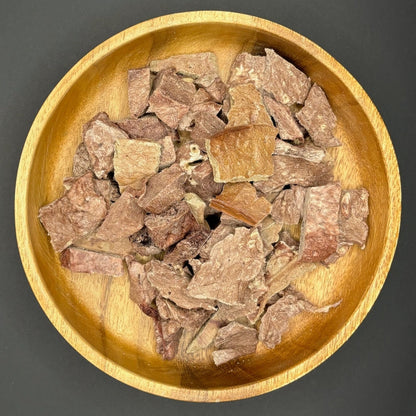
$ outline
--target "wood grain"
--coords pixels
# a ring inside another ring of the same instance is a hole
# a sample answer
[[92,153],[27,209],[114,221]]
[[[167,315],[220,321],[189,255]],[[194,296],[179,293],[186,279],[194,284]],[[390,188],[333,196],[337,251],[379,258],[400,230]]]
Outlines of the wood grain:
[[[120,33],[98,46],[74,66],[59,83],[42,106],[30,130],[22,154],[17,177],[15,200],[16,231],[21,258],[30,284],[40,304],[55,327],[76,350],[99,368],[117,379],[142,390],[170,398],[192,401],[228,401],[255,396],[283,386],[310,371],[332,354],[345,342],[365,317],[379,293],[387,275],[397,243],[400,222],[401,202],[400,180],[396,158],[386,127],[372,102],[358,83],[340,64],[318,46],[302,36],[280,25],[254,17],[234,13],[209,11],[184,13],[165,16],[141,23]],[[113,120],[127,115],[127,69],[146,65],[149,60],[167,57],[174,54],[213,51],[218,57],[222,76],[226,79],[229,68],[236,54],[245,51],[259,53],[264,47],[272,47],[304,71],[324,88],[338,118],[338,134],[344,145],[340,150],[330,150],[336,157],[336,176],[344,187],[366,186],[370,193],[369,239],[365,251],[355,247],[343,258],[329,268],[320,267],[297,282],[297,286],[318,306],[342,299],[341,305],[327,314],[302,314],[292,322],[290,331],[279,346],[271,351],[259,346],[257,353],[232,364],[216,368],[208,354],[185,355],[182,348],[175,361],[165,362],[155,353],[152,324],[128,298],[128,277],[113,278],[97,275],[72,274],[62,269],[44,231],[37,218],[38,208],[63,194],[62,179],[70,174],[72,156],[81,138],[81,126],[99,111],[107,111]]]

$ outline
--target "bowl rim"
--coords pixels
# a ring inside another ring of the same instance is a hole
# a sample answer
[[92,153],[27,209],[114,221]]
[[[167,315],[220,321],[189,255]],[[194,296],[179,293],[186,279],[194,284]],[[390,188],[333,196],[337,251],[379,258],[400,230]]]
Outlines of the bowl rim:
[[[255,396],[266,393],[290,383],[314,369],[343,345],[361,323],[371,308],[380,292],[388,273],[394,254],[399,234],[401,210],[401,188],[398,164],[387,129],[377,109],[363,88],[343,66],[314,42],[284,26],[255,16],[225,11],[194,11],[165,15],[148,20],[128,28],[111,37],[97,46],[82,58],[68,71],[51,92],[40,109],[29,131],[21,156],[17,175],[15,193],[15,222],[17,242],[21,259],[27,278],[36,298],[49,319],[66,341],[85,358],[101,370],[120,381],[146,392],[177,400],[201,402],[215,402],[236,400]],[[383,253],[379,261],[374,278],[357,307],[343,327],[339,329],[325,345],[310,356],[283,372],[263,380],[236,386],[207,389],[196,389],[171,385],[148,379],[121,366],[92,347],[62,315],[46,287],[42,284],[41,273],[35,260],[34,252],[29,233],[28,220],[28,180],[36,147],[41,133],[45,127],[49,114],[88,67],[101,59],[115,47],[120,47],[140,36],[171,27],[193,24],[206,24],[208,23],[235,24],[249,28],[271,33],[299,44],[313,54],[320,56],[320,61],[343,79],[346,88],[354,91],[354,95],[367,116],[377,135],[387,173],[388,196],[388,221],[386,226],[389,231],[385,237]]]

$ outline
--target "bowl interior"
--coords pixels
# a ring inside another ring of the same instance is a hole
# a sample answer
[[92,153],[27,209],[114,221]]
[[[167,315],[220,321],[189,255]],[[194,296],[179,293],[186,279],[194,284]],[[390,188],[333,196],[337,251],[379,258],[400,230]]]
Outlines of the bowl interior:
[[[215,390],[242,386],[284,374],[291,368],[305,361],[331,341],[336,334],[346,326],[371,284],[382,257],[387,234],[389,194],[386,168],[376,130],[369,120],[360,101],[331,67],[323,62],[303,44],[293,41],[285,35],[236,23],[191,23],[153,30],[117,47],[110,48],[105,56],[88,66],[87,70],[74,74],[76,80],[56,106],[49,110],[47,119],[32,154],[26,186],[28,205],[26,209],[28,228],[27,233],[42,285],[53,300],[57,313],[99,354],[110,360],[118,367],[141,379],[177,388]],[[94,275],[71,274],[60,267],[59,262],[37,217],[38,208],[63,194],[62,179],[70,174],[73,154],[81,138],[81,126],[99,111],[107,111],[112,120],[128,116],[126,79],[127,69],[144,66],[152,59],[163,58],[174,54],[213,51],[218,57],[222,78],[227,78],[229,68],[236,54],[244,51],[258,53],[265,47],[272,47],[299,67],[324,88],[338,119],[338,136],[343,142],[342,148],[331,150],[336,159],[336,176],[344,188],[364,186],[370,191],[369,239],[364,251],[354,246],[347,255],[329,268],[321,267],[296,283],[310,300],[321,306],[342,299],[341,305],[327,314],[302,314],[291,322],[290,331],[276,349],[270,350],[260,347],[256,354],[239,360],[238,365],[225,365],[217,368],[206,353],[185,355],[181,349],[176,359],[170,362],[161,360],[155,351],[152,323],[129,298],[127,276],[116,278]]]

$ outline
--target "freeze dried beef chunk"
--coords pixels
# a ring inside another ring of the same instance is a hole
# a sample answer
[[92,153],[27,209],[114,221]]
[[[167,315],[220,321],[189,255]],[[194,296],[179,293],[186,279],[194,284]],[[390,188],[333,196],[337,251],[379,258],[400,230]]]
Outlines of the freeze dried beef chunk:
[[283,224],[275,221],[271,216],[267,216],[258,226],[260,235],[263,241],[265,252],[267,254],[273,250],[273,244],[279,241],[279,233],[281,230]]
[[143,227],[140,231],[130,236],[129,239],[132,245],[135,252],[142,256],[154,256],[160,254],[162,250],[158,247],[155,246],[152,240],[149,235],[146,227]]
[[275,144],[275,148],[273,154],[276,155],[287,156],[304,159],[311,162],[316,163],[322,162],[325,158],[326,154],[325,150],[321,148],[316,146],[310,141],[306,141],[300,145],[293,145],[282,140],[276,140]]
[[73,272],[82,273],[94,273],[103,274],[111,276],[122,276],[124,272],[123,262],[120,256],[110,254],[91,251],[72,246],[67,248],[62,252],[60,257],[61,265]]
[[92,168],[97,178],[100,179],[107,178],[108,174],[113,170],[113,164],[114,148],[116,140],[129,138],[128,137],[127,133],[121,129],[115,124],[110,121],[107,114],[103,113],[99,113],[83,127],[83,140],[88,153]]
[[266,95],[262,98],[264,99],[264,103],[269,113],[275,121],[279,130],[279,135],[282,140],[286,140],[291,141],[297,143],[295,144],[303,143],[304,140],[303,133],[300,127],[293,116],[289,108],[285,105]]
[[217,58],[215,54],[211,52],[202,52],[204,53],[189,54],[185,54],[168,57],[169,58],[158,60],[154,60],[150,62],[150,70],[153,72],[158,72],[170,68],[175,68],[176,72],[182,75],[196,79],[207,74],[218,74],[218,69]]
[[305,299],[303,295],[291,287],[285,290],[282,297],[278,299],[275,303],[268,308],[261,320],[261,323],[259,329],[259,340],[267,347],[271,349],[281,342],[281,338],[289,329],[290,319],[295,316],[304,311],[317,313],[320,312],[326,313],[332,308],[338,306],[339,302],[334,304],[322,307],[317,307]]
[[[245,283],[249,282],[257,277],[264,267],[263,243],[257,230],[253,231],[242,227],[236,229],[234,235],[229,235],[214,245],[210,252],[209,260],[203,263],[188,286],[188,292],[191,296],[203,299],[209,299],[216,300],[229,305],[241,305],[243,298],[245,287]],[[220,281],[217,276],[222,276]]]
[[258,342],[256,329],[245,326],[236,322],[233,322],[224,327],[220,328],[215,339],[214,344],[216,349],[212,354],[215,365],[218,366],[236,358],[256,352],[257,342]]
[[130,284],[129,289],[129,295],[130,299],[138,305],[142,307],[149,307],[155,299],[158,293],[157,289],[152,286],[148,280],[147,277],[146,265],[134,260],[134,256],[127,256],[125,259],[127,265],[129,281]]
[[146,265],[147,278],[153,287],[157,289],[162,297],[170,300],[180,307],[186,309],[196,309],[200,308],[210,310],[215,310],[215,302],[207,299],[198,299],[188,294],[187,287],[190,280],[188,275],[181,269],[173,267],[163,262],[152,260]]
[[181,169],[177,163],[168,168],[164,169],[149,179],[146,186],[146,191],[143,197],[140,199],[139,204],[145,211],[154,214],[160,214],[182,199],[184,195],[183,185],[186,179],[186,174]]
[[110,241],[116,241],[128,237],[141,229],[144,224],[144,217],[145,213],[138,203],[138,199],[128,187],[123,193],[117,201],[111,205],[107,215],[103,222],[98,229],[95,236],[99,239]]
[[163,169],[170,166],[175,162],[176,158],[176,152],[173,140],[174,139],[170,136],[165,136],[164,138],[160,140],[161,148],[161,152],[159,168]]
[[218,195],[210,201],[210,206],[250,225],[254,226],[261,222],[271,211],[271,204],[263,197],[257,197],[256,190],[250,183],[244,182],[239,183],[229,183],[225,184],[222,193]]
[[129,106],[130,114],[134,116],[139,117],[145,112],[148,105],[148,100],[150,95],[152,82],[150,69],[146,67],[145,68],[133,69],[128,70],[128,102]]
[[204,161],[194,168],[191,173],[190,177],[187,181],[185,185],[185,190],[188,192],[192,192],[196,194],[201,197],[201,199],[208,203],[210,202],[211,198],[217,195],[221,192],[223,188],[223,184],[215,182],[214,179],[212,167],[209,161]]
[[259,125],[251,125],[249,126],[228,128],[206,141],[207,152],[213,169],[214,179],[217,182],[231,182],[254,181],[265,180],[274,173],[272,155],[277,130],[271,126]]
[[92,172],[89,172],[75,180],[70,189],[66,191],[62,197],[45,206],[41,207],[39,211],[39,218],[51,239],[51,243],[55,251],[61,251],[70,245],[75,240],[95,230],[107,214],[107,205],[105,200],[96,187]]
[[95,232],[91,233],[93,234],[89,234],[84,237],[79,238],[74,241],[74,244],[76,247],[92,251],[118,255],[124,258],[124,257],[129,255],[135,252],[135,248],[129,238],[124,238],[120,240],[116,241],[104,241],[96,237]]
[[186,81],[176,74],[174,69],[170,68],[162,71],[158,74],[154,84],[155,88],[149,100],[149,105],[148,112],[154,112],[165,124],[171,128],[176,129],[181,119],[188,111],[193,102],[193,98],[196,92],[194,84]]
[[220,327],[227,323],[223,318],[220,310],[216,311],[205,323],[196,334],[188,346],[186,352],[189,353],[195,353],[210,346],[213,342],[217,334]]
[[201,229],[189,233],[185,238],[178,242],[174,249],[165,255],[163,260],[165,263],[174,265],[176,264],[182,266],[184,262],[193,258],[198,254],[201,247],[206,241],[209,235],[208,231]]
[[266,64],[266,60],[265,56],[255,56],[245,52],[237,55],[231,67],[228,83],[231,86],[242,84],[250,82],[254,83],[257,89],[261,89],[263,85],[263,78],[265,71]]
[[228,225],[220,224],[216,229],[212,231],[209,237],[205,243],[204,243],[199,252],[200,258],[203,260],[208,260],[210,256],[211,251],[215,244],[223,240],[227,236],[234,233],[235,227]]
[[201,77],[196,80],[195,83],[197,85],[204,88],[204,89],[215,102],[222,103],[224,99],[227,90],[227,86],[224,83],[219,76],[214,73],[212,74],[208,74]]
[[271,215],[274,220],[278,222],[283,223],[290,225],[294,225],[298,224],[301,218],[301,212],[302,212],[305,194],[305,188],[300,186],[292,185],[289,189],[285,189],[280,192],[274,201],[272,205]]
[[299,255],[302,262],[318,262],[323,261],[336,251],[340,232],[338,217],[340,207],[341,187],[339,183],[333,183],[323,186],[307,188],[303,208]]
[[72,172],[74,177],[78,177],[83,175],[92,169],[91,163],[89,157],[88,152],[84,143],[85,142],[81,142],[78,146],[73,159],[73,163]]
[[191,212],[186,202],[180,201],[174,205],[168,210],[159,215],[150,214],[145,217],[145,222],[149,235],[156,246],[164,250],[165,249],[182,239],[188,232],[199,228],[199,226]]
[[156,345],[156,349],[157,353],[161,355],[164,360],[172,360],[176,356],[181,336],[182,336],[183,329],[178,322],[171,320],[163,320],[159,318],[154,318],[155,331]]
[[141,189],[148,178],[157,172],[160,164],[161,148],[160,144],[143,140],[119,139],[115,141],[114,168],[114,176],[119,185],[121,192],[128,186],[138,189]]
[[339,146],[340,144],[339,140],[333,136],[336,126],[337,119],[329,103],[324,91],[315,83],[310,90],[304,106],[300,111],[296,113],[296,116],[299,121],[306,129],[314,142],[317,146],[326,147]]
[[260,93],[253,84],[249,83],[247,84],[241,84],[229,88],[228,93],[230,103],[230,107],[226,113],[228,120],[227,128],[238,126],[258,124],[256,125],[268,125],[273,127],[272,121],[264,105],[262,97]]
[[118,186],[116,182],[112,180],[97,180],[99,179],[95,180],[95,184],[98,192],[102,195],[107,203],[108,207],[110,204],[115,202],[120,196],[120,194]]
[[292,64],[277,54],[274,50],[266,48],[266,61],[262,87],[267,92],[272,95],[275,100],[286,105],[297,104],[303,104],[311,87],[311,81],[306,75]]
[[193,193],[185,193],[184,198],[185,201],[188,205],[194,217],[197,222],[202,228],[209,229],[209,226],[205,218],[206,203],[197,195]]
[[176,161],[182,170],[188,174],[188,175],[192,173],[193,169],[197,166],[195,162],[199,162],[207,159],[207,157],[201,150],[198,144],[191,142],[186,142],[181,144],[176,153]]
[[306,187],[324,185],[333,180],[333,162],[329,160],[325,160],[319,163],[314,163],[300,158],[288,156],[275,155],[272,157],[274,168],[274,173],[267,181],[257,182],[254,185],[258,190],[264,193],[269,193],[280,189],[284,186],[294,184]]
[[170,133],[167,127],[154,115],[145,115],[139,118],[128,118],[118,121],[117,125],[127,133],[131,139],[147,139],[155,141],[161,140]]

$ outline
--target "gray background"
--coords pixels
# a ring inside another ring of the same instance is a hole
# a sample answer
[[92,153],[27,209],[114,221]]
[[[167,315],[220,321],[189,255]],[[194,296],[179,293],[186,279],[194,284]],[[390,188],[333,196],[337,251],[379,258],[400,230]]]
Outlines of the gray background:
[[[1,236],[0,325],[0,413],[4,415],[94,415],[161,414],[165,412],[184,415],[232,414],[327,415],[415,415],[416,409],[414,400],[416,360],[415,300],[416,296],[414,242],[415,182],[415,118],[414,114],[415,90],[415,2],[403,0],[387,1],[274,0],[200,1],[124,0],[0,1],[1,86],[0,95]],[[400,163],[403,191],[402,229],[396,255],[388,278],[379,298],[366,319],[348,342],[328,360],[303,378],[279,390],[253,399],[223,404],[192,404],[164,399],[135,390],[102,373],[73,350],[52,326],[37,303],[26,280],[19,258],[14,237],[13,197],[15,176],[21,150],[31,124],[46,97],[61,78],[84,54],[109,37],[130,26],[153,17],[174,12],[209,8],[242,12],[269,19],[291,28],[311,39],[331,54],[353,74],[373,100],[388,127]]]

